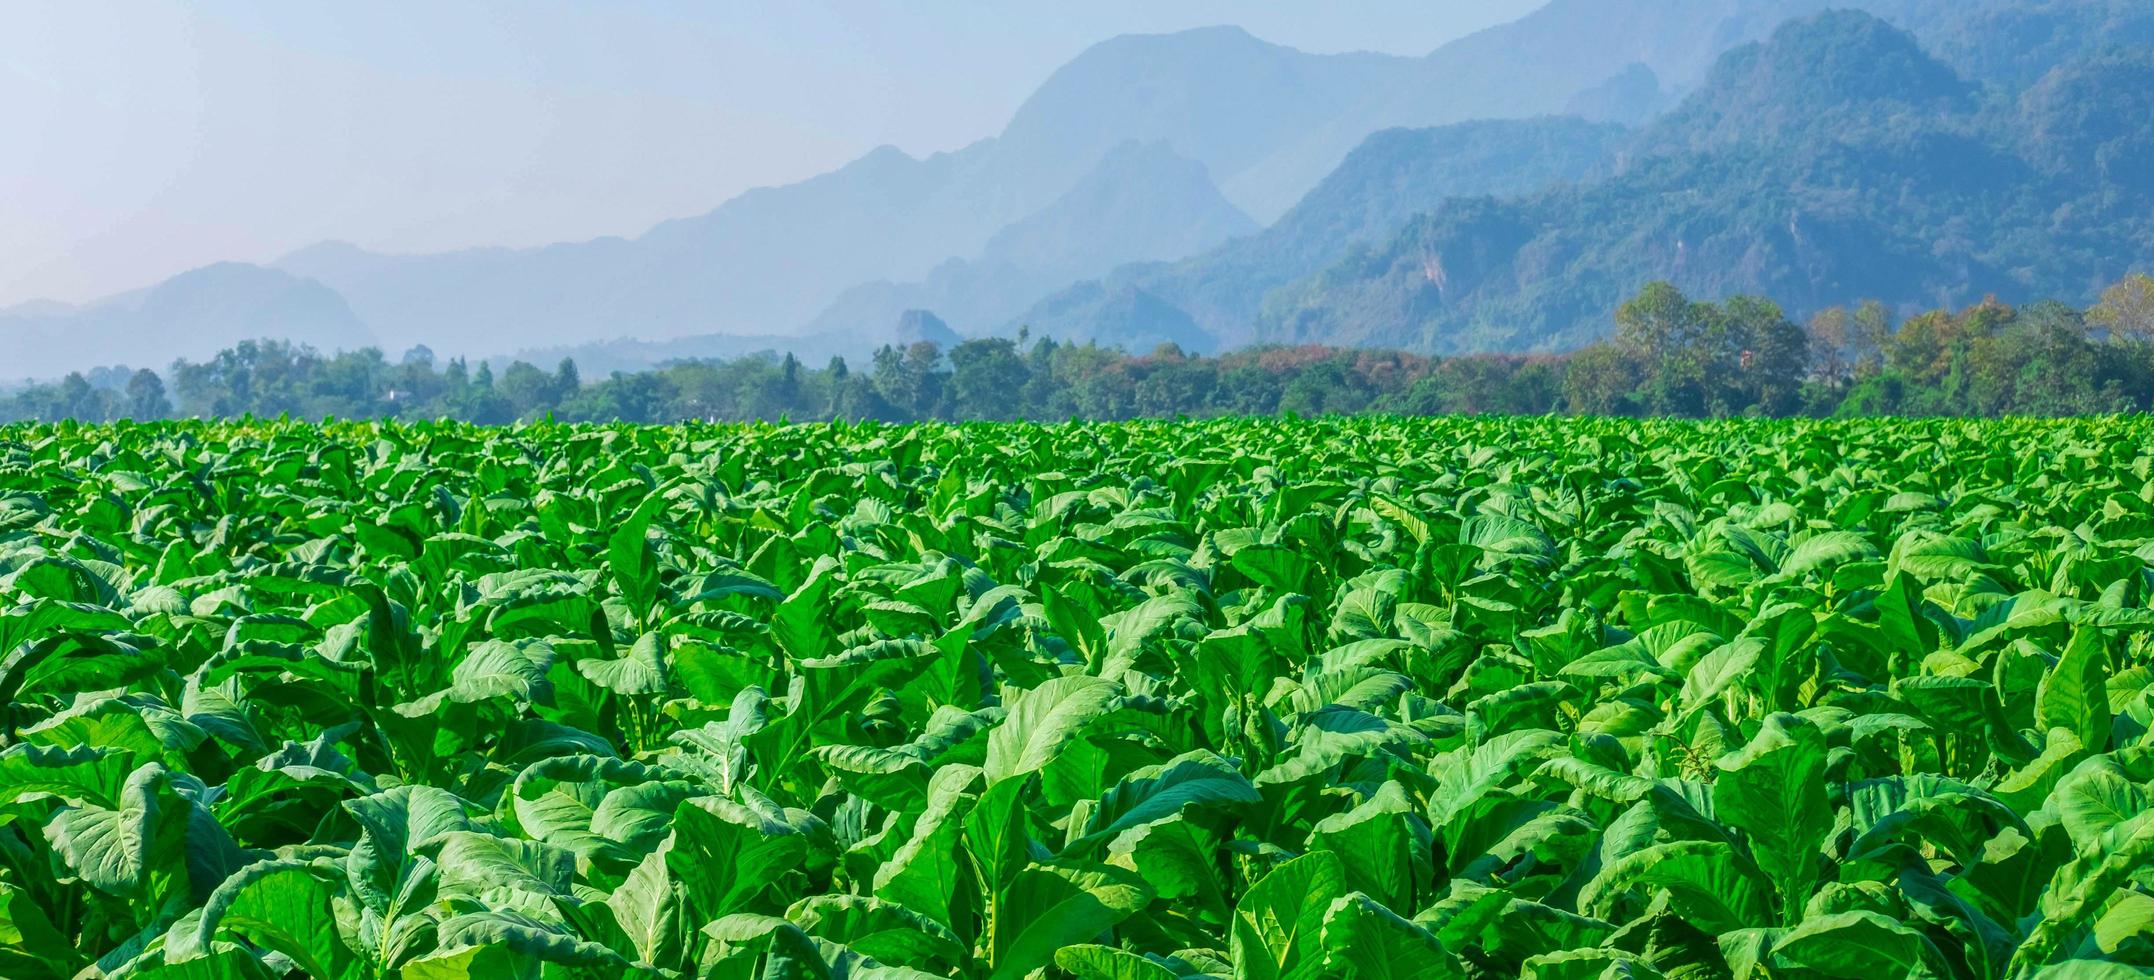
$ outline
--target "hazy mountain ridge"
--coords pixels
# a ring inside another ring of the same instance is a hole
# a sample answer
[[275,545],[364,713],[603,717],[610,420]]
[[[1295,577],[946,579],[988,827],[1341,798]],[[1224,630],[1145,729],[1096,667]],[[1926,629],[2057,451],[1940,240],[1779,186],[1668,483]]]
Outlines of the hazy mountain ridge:
[[[994,138],[919,159],[887,146],[817,178],[743,193],[705,214],[664,222],[634,237],[396,257],[329,242],[278,259],[275,278],[197,271],[173,278],[193,300],[125,314],[127,296],[75,309],[39,303],[0,312],[0,328],[34,339],[40,372],[115,360],[162,364],[203,336],[256,328],[323,346],[426,344],[445,355],[587,351],[631,367],[673,357],[730,356],[758,349],[851,352],[892,337],[898,312],[932,309],[964,335],[1017,329],[1140,347],[1164,338],[1200,349],[1265,340],[1395,343],[1431,350],[1575,345],[1638,276],[1670,275],[1705,296],[1740,287],[1812,303],[1904,273],[1900,293],[1924,303],[1982,288],[2025,291],[2094,284],[2144,241],[2133,221],[2110,227],[2097,191],[2138,194],[2148,173],[2143,108],[2108,90],[2145,83],[2135,46],[2154,44],[2154,4],[2121,0],[1557,0],[1520,20],[1449,43],[1426,57],[1305,54],[1228,27],[1106,40],[1055,71]],[[1740,46],[1830,6],[1866,8],[1920,41],[1867,19],[1806,49]],[[1989,245],[1963,244],[1970,215],[1985,221]],[[2040,193],[2014,196],[2009,180],[2033,180]],[[1885,229],[1863,207],[1901,216]],[[1543,117],[1565,111],[1609,122]]]
[[[846,289],[865,283],[919,280],[952,258],[978,255],[996,234],[1050,206],[1120,145],[1159,142],[1214,171],[1234,168],[1304,128],[1297,118],[1335,112],[1334,99],[1403,77],[1413,59],[1379,55],[1312,55],[1255,39],[1239,29],[1221,28],[1102,41],[1056,72],[1015,114],[1003,133],[953,152],[915,158],[885,146],[835,171],[797,183],[748,191],[703,215],[663,222],[637,238],[417,256],[342,255],[326,263],[318,250],[304,250],[276,264],[337,287],[390,343],[426,343],[445,352],[500,349],[499,337],[526,339],[534,346],[567,345],[628,336],[658,341],[708,334],[784,335],[819,330],[811,321]],[[1167,243],[1138,243],[1137,255],[1158,254]],[[1035,295],[1059,282],[1024,283]]]
[[876,282],[850,288],[808,323],[806,335],[842,332],[858,336],[878,336],[904,309],[935,309],[964,333],[986,333],[1004,325],[1040,295],[1066,283],[1098,275],[1125,263],[1177,258],[1257,230],[1256,223],[1221,196],[1202,163],[1176,154],[1166,142],[1143,144],[1131,141],[1109,151],[1094,169],[1048,206],[999,230],[973,258],[948,260],[919,282]]
[[[0,313],[0,335],[9,339],[4,374],[8,380],[55,376],[101,363],[163,364],[176,357],[204,357],[248,339],[274,335],[328,350],[354,349],[374,343],[374,336],[338,293],[323,284],[274,269],[239,263],[218,263],[175,276],[153,286],[78,306],[46,302],[18,305]],[[93,362],[82,354],[98,352]]]
[[[1225,197],[1262,221],[1283,213],[1371,131],[1405,123],[1552,111],[1638,60],[1679,78],[1692,44],[1648,37],[1682,19],[1657,13],[1665,0],[1559,0],[1525,21],[1453,43],[1423,58],[1370,54],[1315,55],[1264,42],[1234,27],[1117,38],[1096,45],[1054,73],[1014,115],[1002,134],[953,152],[915,158],[886,147],[819,178],[745,193],[703,215],[662,223],[642,235],[517,249],[485,248],[430,255],[388,256],[330,244],[303,249],[273,264],[335,289],[391,349],[422,342],[443,353],[488,353],[512,346],[561,347],[630,336],[660,342],[709,334],[796,335],[846,290],[864,283],[920,281],[952,258],[979,256],[996,233],[1051,204],[1114,148],[1128,141],[1166,142],[1176,154],[1203,164]],[[1003,296],[1040,295],[1066,284],[996,281],[973,290]],[[1678,0],[1689,12],[1737,10],[1743,0]],[[1603,5],[1644,10],[1644,28],[1605,14]],[[1163,243],[1138,243],[1141,257],[1178,257]],[[1016,309],[1020,300],[993,298],[981,305]],[[1576,36],[1611,30],[1625,43]]]
[[[1177,341],[1203,350],[1244,341],[1264,296],[1271,290],[1320,269],[1351,247],[1381,239],[1413,214],[1433,208],[1452,196],[1519,193],[1582,178],[1613,163],[1614,151],[1628,135],[1623,128],[1564,118],[1470,122],[1435,128],[1388,130],[1372,135],[1285,216],[1259,232],[1182,261],[1124,267],[1098,281],[1081,282],[1041,299],[1020,318],[1036,330],[1060,337],[1101,340],[1140,349],[1139,339],[1160,333],[1161,313],[1154,304],[1167,303],[1181,312],[1172,322],[1193,324],[1198,334]],[[1113,310],[1138,311],[1148,318],[1142,322],[1120,320]],[[1128,298],[1140,292],[1151,301],[1136,304]]]
[[1394,346],[1433,352],[1554,350],[1576,347],[1606,333],[1608,309],[1645,281],[1666,278],[1696,296],[1771,295],[1798,317],[1823,306],[1876,297],[1901,306],[1955,305],[1993,294],[2014,302],[2053,297],[2077,302],[2154,256],[2153,184],[2130,164],[2154,147],[2154,54],[2101,55],[2056,66],[2024,96],[1993,89],[1982,97],[1906,34],[1866,14],[1844,10],[1790,23],[1763,45],[1732,50],[1685,104],[1639,134],[1623,171],[1600,183],[1505,200],[1458,200],[1417,219],[1381,246],[1363,250],[1267,300],[1257,339]]

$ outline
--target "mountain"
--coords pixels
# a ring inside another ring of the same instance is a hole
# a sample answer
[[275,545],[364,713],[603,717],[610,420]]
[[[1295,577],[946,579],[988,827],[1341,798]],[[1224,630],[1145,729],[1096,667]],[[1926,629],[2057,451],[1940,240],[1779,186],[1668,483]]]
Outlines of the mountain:
[[[1368,53],[1318,55],[1262,41],[1233,26],[1158,35],[1123,36],[1095,45],[1052,74],[1019,108],[997,142],[997,151],[1016,171],[1074,180],[1107,151],[1129,141],[1166,144],[1177,154],[1199,162],[1226,187],[1245,186],[1242,176],[1342,114],[1353,113],[1377,93],[1401,91],[1414,84],[1420,69],[1417,59]],[[1263,218],[1278,214],[1305,186],[1227,194],[1241,207]]]
[[[1047,270],[992,254],[1007,238],[1066,220],[1046,212],[1125,144],[1153,145],[1201,166],[1232,206],[1266,224],[1283,215],[1370,134],[1380,129],[1549,113],[1640,64],[1679,88],[1722,48],[1765,31],[1781,8],[1818,6],[1824,0],[1557,0],[1520,21],[1464,38],[1421,58],[1368,54],[1310,55],[1227,27],[1112,39],[1094,46],[1054,72],[1019,108],[1001,134],[956,151],[917,158],[887,147],[829,174],[790,185],[750,191],[703,215],[664,223],[635,238],[414,256],[383,256],[340,245],[317,246],[286,257],[276,266],[330,284],[393,347],[422,341],[443,353],[498,351],[508,337],[537,347],[623,337],[665,340],[717,333],[785,336],[886,315],[895,307],[964,294],[954,302],[978,310],[1017,310],[1075,278],[1052,283]],[[1100,258],[1124,243],[1135,258],[1182,258],[1178,226],[1162,221],[1142,238],[1095,245]],[[867,284],[921,282],[924,292],[892,291]]]
[[81,306],[42,302],[0,310],[0,341],[11,352],[7,367],[10,377],[53,377],[94,365],[121,362],[161,367],[177,358],[203,358],[248,339],[279,338],[310,344],[322,350],[356,349],[375,343],[373,335],[336,292],[317,282],[272,269],[239,263],[221,263],[180,274],[151,287]]
[[[1396,85],[1414,59],[1377,55],[1311,55],[1224,28],[1102,41],[1056,72],[1019,108],[1001,136],[919,159],[887,146],[830,173],[786,186],[750,190],[704,215],[665,222],[632,239],[609,238],[528,249],[484,249],[416,256],[381,255],[338,244],[311,247],[278,260],[277,267],[331,284],[392,345],[423,342],[442,352],[487,352],[509,336],[541,347],[628,336],[659,340],[713,333],[786,335],[800,332],[845,290],[863,283],[918,281],[949,259],[979,255],[1000,232],[1023,241],[1067,222],[1051,210],[1127,144],[1157,145],[1212,172],[1237,170],[1360,93]],[[1108,258],[1175,255],[1189,228],[1163,221],[1126,230],[1158,237],[1085,246]],[[1025,286],[1034,295],[1053,285]]]
[[[1269,227],[1183,261],[1120,268],[1100,281],[1081,282],[1037,302],[1019,318],[1024,323],[1051,336],[1118,344],[1133,350],[1149,349],[1143,341],[1170,333],[1187,349],[1208,350],[1245,341],[1265,293],[1321,269],[1349,247],[1379,240],[1416,214],[1434,208],[1450,197],[1522,193],[1581,178],[1610,165],[1627,132],[1620,127],[1567,118],[1470,122],[1435,128],[1387,130],[1371,136],[1290,211]],[[1177,314],[1167,317],[1159,306],[1175,307]]]
[[[1279,338],[1403,337],[1433,349],[1506,343],[1557,347],[1588,335],[1573,330],[1636,275],[1665,273],[1716,289],[1795,281],[1804,302],[1898,271],[1920,274],[1924,295],[1952,295],[1985,274],[2012,277],[2001,288],[2049,288],[2072,261],[2085,281],[2112,267],[2133,223],[2104,227],[2102,188],[2129,188],[2144,168],[2133,110],[2110,91],[2080,94],[2098,78],[2131,80],[2132,52],[2154,42],[2154,5],[2140,0],[1553,0],[1530,15],[1417,56],[1303,53],[1227,27],[1105,40],[1053,72],[996,135],[954,151],[917,157],[887,146],[820,177],[753,191],[629,238],[389,256],[334,241],[299,250],[272,264],[311,299],[274,298],[293,285],[232,278],[229,297],[202,297],[195,308],[247,311],[291,303],[296,328],[338,343],[366,332],[391,351],[423,343],[445,355],[600,350],[624,360],[781,347],[848,349],[886,336],[904,310],[933,310],[961,334],[1034,330],[1137,347],[1164,338],[1197,350]],[[1857,6],[1877,16],[1833,33],[1747,46],[1831,6]],[[51,331],[83,310],[0,311],[0,323]],[[2041,183],[2032,197],[1998,183],[2024,172]],[[1973,227],[1990,240],[1961,247]]]
[[530,249],[478,249],[435,255],[386,257],[343,245],[315,246],[279,260],[278,267],[321,280],[347,296],[358,313],[393,345],[423,342],[444,353],[487,353],[505,346],[505,338],[537,346],[626,336],[662,339],[697,333],[789,333],[836,291],[865,279],[925,272],[953,250],[973,248],[1014,216],[993,214],[990,189],[962,178],[983,164],[978,150],[916,159],[886,147],[834,172],[789,186],[748,191],[706,215],[662,223],[636,239],[609,238]]
[[1592,121],[1634,126],[1641,124],[1662,110],[1670,96],[1663,89],[1658,75],[1642,63],[1634,63],[1602,83],[1577,93],[1566,104],[1562,114]]
[[1737,48],[1721,58],[1704,84],[1677,108],[1639,133],[1625,152],[1626,166],[1603,181],[1506,199],[1456,199],[1266,300],[1256,339],[1396,346],[1431,352],[1550,350],[1576,347],[1604,334],[1614,305],[1647,280],[1669,279],[1695,297],[1768,294],[1797,314],[1870,296],[1908,307],[1962,304],[1992,293],[2010,302],[2052,297],[2078,301],[2154,256],[2154,205],[2144,160],[2154,138],[2154,55],[2147,51],[2078,58],[2052,68],[2024,94],[1978,89],[1925,52],[1912,36],[1863,12],[1837,11],[1789,23],[1764,43]]
[[1133,262],[1178,258],[1257,230],[1256,223],[1228,202],[1211,182],[1204,164],[1176,154],[1166,142],[1127,143],[1114,149],[1074,187],[1041,210],[996,232],[973,259],[946,261],[918,283],[870,283],[847,290],[807,325],[807,334],[843,331],[886,323],[906,309],[932,309],[958,324],[962,332],[979,333],[1001,326],[1047,290]]
[[[1424,58],[1408,91],[1442,90],[1448,97],[1433,106],[1377,99],[1329,121],[1273,157],[1273,167],[1344,133],[1360,133],[1377,121],[1442,120],[1464,106],[1486,107],[1493,116],[1518,116],[1561,109],[1569,118],[1514,118],[1381,130],[1367,136],[1265,232],[1177,263],[1131,266],[1045,296],[1019,320],[1050,335],[1130,344],[1122,335],[1137,326],[1117,319],[1113,311],[1132,307],[1101,304],[1135,290],[1178,308],[1203,334],[1197,350],[1251,343],[1266,294],[1329,266],[1354,246],[1376,244],[1451,197],[1513,196],[1605,175],[1637,145],[1620,126],[1641,124],[1678,103],[1677,94],[1698,88],[1719,54],[1764,35],[1793,15],[1813,13],[1830,5],[1826,0],[1673,0],[1657,3],[1558,0],[1523,19],[1452,43]],[[1845,0],[1957,39],[1973,38],[1991,0],[1958,5],[1928,0]],[[1250,179],[1247,172],[1225,178],[1229,191]],[[1773,79],[1807,86],[1798,70]],[[1955,42],[1969,52],[1983,45]],[[2085,37],[2066,48],[2091,46]]]

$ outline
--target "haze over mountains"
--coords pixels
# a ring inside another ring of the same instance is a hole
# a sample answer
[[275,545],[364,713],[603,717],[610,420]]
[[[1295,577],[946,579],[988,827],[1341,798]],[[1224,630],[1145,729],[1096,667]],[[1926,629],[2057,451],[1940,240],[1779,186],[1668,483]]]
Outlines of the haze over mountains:
[[1924,305],[1999,295],[2083,300],[2104,281],[2149,263],[2152,4],[2110,0],[1557,0],[1518,21],[1450,43],[1424,57],[1304,54],[1227,27],[1105,41],[1056,71],[993,138],[923,160],[886,147],[821,177],[743,194],[706,214],[665,222],[636,237],[425,255],[385,255],[327,242],[260,266],[221,264],[95,304],[0,309],[0,333],[34,339],[7,376],[48,375],[118,360],[157,365],[257,336],[289,337],[324,349],[425,344],[443,355],[574,354],[592,370],[789,347],[807,356],[858,352],[898,337],[907,310],[929,310],[957,336],[1034,332],[1143,349],[1166,340],[1199,350],[1266,342],[1384,344],[1431,352],[1564,349],[1594,338],[1618,296],[1651,278],[1672,278],[1702,297],[1757,290],[1805,308],[1868,297]]

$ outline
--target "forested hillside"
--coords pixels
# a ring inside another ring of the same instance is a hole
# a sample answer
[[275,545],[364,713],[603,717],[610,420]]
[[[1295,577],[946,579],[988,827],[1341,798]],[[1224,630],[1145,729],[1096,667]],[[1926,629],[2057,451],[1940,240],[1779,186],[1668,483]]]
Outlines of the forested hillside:
[[2051,68],[2022,93],[1979,86],[1924,53],[1912,37],[1863,13],[1837,12],[1789,24],[1768,42],[1726,55],[1700,91],[1631,140],[1619,171],[1604,181],[1511,198],[1455,199],[1268,300],[1255,331],[1261,341],[1380,345],[1427,351],[1569,350],[1605,333],[1608,309],[1643,281],[1665,278],[1700,296],[1765,293],[1799,314],[1871,297],[1898,308],[1966,304],[1991,293],[2013,303],[2053,297],[2076,301],[2154,257],[2154,165],[2154,55],[2143,47],[2109,50]]

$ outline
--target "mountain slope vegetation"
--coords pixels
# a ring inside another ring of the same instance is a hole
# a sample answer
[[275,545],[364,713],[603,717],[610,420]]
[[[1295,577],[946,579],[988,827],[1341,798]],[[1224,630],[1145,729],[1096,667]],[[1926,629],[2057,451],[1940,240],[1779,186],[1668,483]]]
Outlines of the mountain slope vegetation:
[[2097,55],[2054,67],[2023,94],[1979,90],[1924,53],[1913,38],[1863,13],[1837,12],[1789,24],[1766,43],[1730,52],[1697,94],[1636,136],[1620,171],[1606,180],[1511,199],[1456,199],[1268,300],[1255,331],[1260,340],[1370,344],[1428,351],[1566,349],[1605,333],[1614,303],[1644,282],[1664,278],[1697,295],[1771,294],[1797,315],[1838,303],[1876,297],[1896,306],[1963,305],[1992,292],[2011,303],[2049,297],[2078,301],[2146,262],[2154,247],[2145,151],[2154,137],[2154,116],[2146,113],[2154,60],[2146,49]]

